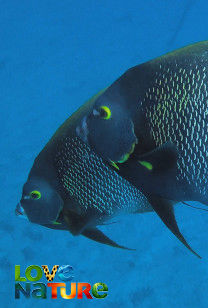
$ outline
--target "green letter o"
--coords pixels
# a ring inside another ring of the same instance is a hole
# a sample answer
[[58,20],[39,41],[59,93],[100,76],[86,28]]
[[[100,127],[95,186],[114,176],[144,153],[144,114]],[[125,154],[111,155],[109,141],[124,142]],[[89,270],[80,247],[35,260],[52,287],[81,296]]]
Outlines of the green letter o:
[[[27,268],[25,272],[26,278],[30,281],[37,281],[41,279],[42,277],[42,268],[38,267],[40,266],[34,265],[32,265],[28,267]],[[37,272],[36,278],[35,276],[34,278],[31,274],[31,272],[34,268]]]

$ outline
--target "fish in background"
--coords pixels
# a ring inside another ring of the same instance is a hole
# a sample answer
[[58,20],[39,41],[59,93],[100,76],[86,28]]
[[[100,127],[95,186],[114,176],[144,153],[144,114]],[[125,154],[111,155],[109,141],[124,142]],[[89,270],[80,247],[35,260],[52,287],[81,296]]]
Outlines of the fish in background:
[[121,213],[140,213],[154,211],[146,198],[141,192],[130,183],[119,175],[100,157],[85,143],[77,136],[77,129],[81,119],[91,107],[97,96],[95,96],[74,114],[60,127],[35,160],[23,189],[21,200],[16,207],[16,214],[20,217],[27,217],[30,222],[42,225],[49,228],[60,230],[68,230],[74,235],[82,235],[95,241],[115,247],[129,249],[118,244],[105,235],[97,226],[105,224],[107,220]]
[[68,230],[74,235],[81,234],[96,241],[116,247],[125,248],[111,240],[96,227],[121,212],[139,213],[154,210],[173,233],[186,247],[199,257],[188,244],[178,228],[173,209],[173,204],[180,201],[195,200],[206,203],[207,199],[207,104],[207,76],[208,42],[202,42],[168,54],[130,69],[109,87],[101,92],[78,110],[61,126],[36,159],[23,189],[22,197],[17,209],[18,213],[26,214],[30,221],[52,228]]

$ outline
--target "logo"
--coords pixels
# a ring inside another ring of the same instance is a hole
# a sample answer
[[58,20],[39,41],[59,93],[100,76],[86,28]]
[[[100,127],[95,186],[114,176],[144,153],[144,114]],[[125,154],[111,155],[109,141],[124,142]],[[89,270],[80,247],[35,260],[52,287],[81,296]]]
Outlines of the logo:
[[[52,299],[62,298],[65,299],[83,299],[84,295],[87,299],[100,298],[105,298],[107,295],[108,288],[106,284],[101,282],[96,283],[91,286],[91,284],[86,282],[71,282],[74,278],[74,271],[72,266],[68,265],[54,265],[50,271],[47,265],[37,266],[39,265],[32,265],[28,266],[25,270],[24,276],[21,276],[21,270],[20,265],[15,265],[15,299],[20,299],[20,293],[26,298],[37,298],[46,299],[49,292]],[[53,282],[55,277],[56,277],[63,282]],[[42,282],[41,279],[45,276],[47,283]]]

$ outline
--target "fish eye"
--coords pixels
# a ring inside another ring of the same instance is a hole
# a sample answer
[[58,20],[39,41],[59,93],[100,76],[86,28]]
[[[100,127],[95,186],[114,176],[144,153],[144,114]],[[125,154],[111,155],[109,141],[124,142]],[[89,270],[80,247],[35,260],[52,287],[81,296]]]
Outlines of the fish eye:
[[35,199],[33,200],[37,200],[41,198],[41,193],[39,191],[35,190],[33,191],[31,191],[30,194],[30,198]]
[[107,120],[111,118],[111,111],[109,107],[105,106],[101,106],[99,109],[99,116],[103,119]]

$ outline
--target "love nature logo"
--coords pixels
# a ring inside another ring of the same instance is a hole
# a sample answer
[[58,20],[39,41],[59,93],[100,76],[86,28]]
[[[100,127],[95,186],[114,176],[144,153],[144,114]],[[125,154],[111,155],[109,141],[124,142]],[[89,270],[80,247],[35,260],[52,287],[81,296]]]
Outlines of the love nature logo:
[[[104,283],[100,282],[96,283],[91,287],[91,284],[86,282],[70,282],[74,279],[73,272],[73,267],[69,265],[54,265],[50,273],[48,265],[37,266],[39,265],[32,265],[28,266],[25,270],[25,276],[21,276],[21,270],[20,265],[15,265],[15,299],[20,299],[20,293],[26,298],[36,298],[47,299],[47,290],[50,290],[52,300],[53,299],[57,299],[59,293],[61,298],[66,299],[71,299],[75,298],[79,299],[83,299],[85,295],[87,299],[100,298],[104,298],[107,296],[108,286]],[[47,280],[47,284],[40,281],[44,273]],[[56,276],[63,282],[52,282]],[[70,290],[68,295],[66,289]],[[60,288],[60,292],[58,292],[58,288]],[[66,282],[68,282],[66,286]]]

